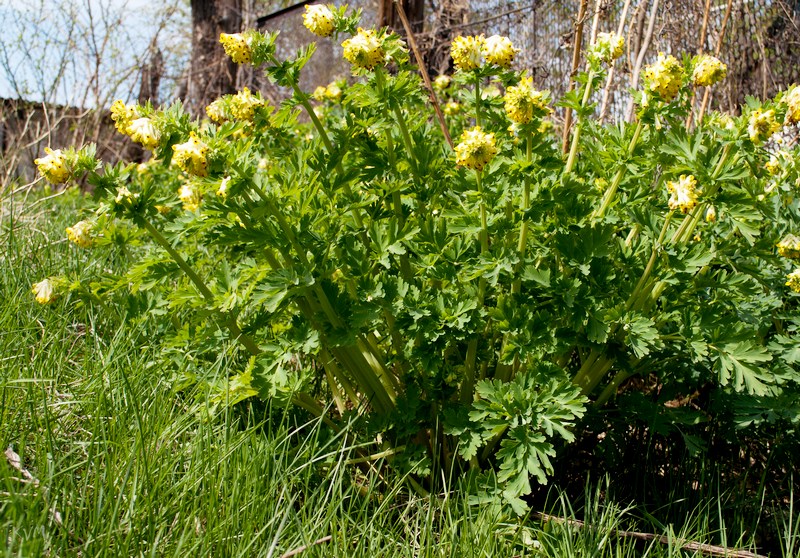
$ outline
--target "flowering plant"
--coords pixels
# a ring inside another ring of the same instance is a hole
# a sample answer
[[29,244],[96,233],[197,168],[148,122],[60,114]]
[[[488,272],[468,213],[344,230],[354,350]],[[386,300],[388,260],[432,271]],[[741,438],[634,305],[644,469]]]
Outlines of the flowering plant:
[[[120,164],[89,173],[103,218],[130,220],[154,241],[139,262],[110,289],[152,292],[150,310],[172,318],[164,363],[174,369],[180,388],[198,384],[215,404],[237,402],[252,396],[298,406],[325,419],[336,430],[349,421],[362,440],[363,460],[385,458],[420,491],[444,469],[471,470],[479,496],[501,499],[521,513],[533,477],[545,483],[558,447],[575,439],[575,427],[587,411],[635,389],[632,377],[669,388],[653,394],[655,413],[671,398],[707,389],[729,402],[737,425],[767,420],[766,408],[797,393],[798,270],[794,270],[797,242],[780,240],[799,228],[797,146],[772,174],[763,171],[781,123],[795,117],[796,91],[763,104],[751,100],[738,119],[715,113],[686,129],[693,64],[662,55],[646,70],[636,123],[608,125],[593,120],[592,91],[622,48],[620,38],[604,34],[577,89],[559,102],[578,113],[570,147],[563,157],[552,123],[549,95],[511,67],[515,50],[507,38],[459,37],[452,43],[456,74],[436,80],[436,90],[426,91],[410,63],[402,40],[391,32],[358,29],[358,18],[335,8],[307,8],[305,24],[314,35],[340,37],[357,78],[349,87],[343,80],[309,95],[297,85],[300,72],[313,53],[313,43],[288,61],[274,58],[274,36],[251,31],[221,40],[234,60],[265,67],[269,77],[294,92],[276,111],[249,91],[213,102],[207,112],[212,121],[192,121],[177,105],[160,111],[116,105],[123,131],[154,152],[146,166]],[[703,86],[724,72],[715,61],[697,63]],[[459,105],[440,127],[432,101]],[[712,418],[674,411],[676,428]],[[102,230],[86,225],[72,229],[85,245]],[[227,384],[211,376],[221,362],[230,375]],[[783,406],[784,417],[796,422],[800,416],[796,407]],[[48,161],[42,173],[61,179]],[[443,130],[459,140],[452,148]],[[149,126],[131,124],[146,116]]]

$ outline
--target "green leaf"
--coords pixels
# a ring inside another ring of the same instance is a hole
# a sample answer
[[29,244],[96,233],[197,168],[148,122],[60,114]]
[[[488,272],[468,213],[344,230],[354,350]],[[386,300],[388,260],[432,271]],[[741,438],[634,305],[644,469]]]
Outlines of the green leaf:
[[745,390],[749,393],[755,395],[765,395],[769,393],[767,370],[758,365],[771,361],[772,356],[765,347],[758,346],[749,340],[740,342],[711,345],[710,347],[716,354],[714,366],[722,386],[731,383],[736,391],[741,391]]

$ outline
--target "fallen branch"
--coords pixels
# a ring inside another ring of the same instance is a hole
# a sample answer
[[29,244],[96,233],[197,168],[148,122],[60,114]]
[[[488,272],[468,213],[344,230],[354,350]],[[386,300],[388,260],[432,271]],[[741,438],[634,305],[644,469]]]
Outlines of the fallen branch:
[[[647,541],[656,541],[662,544],[676,544],[683,550],[699,552],[711,556],[717,556],[729,558],[768,558],[767,556],[754,553],[748,551],[730,548],[691,541],[684,541],[663,535],[633,531],[617,530],[615,536]],[[562,523],[581,528],[587,526],[583,521],[564,518],[543,513],[536,513],[535,517],[544,521],[549,521],[557,523]]]

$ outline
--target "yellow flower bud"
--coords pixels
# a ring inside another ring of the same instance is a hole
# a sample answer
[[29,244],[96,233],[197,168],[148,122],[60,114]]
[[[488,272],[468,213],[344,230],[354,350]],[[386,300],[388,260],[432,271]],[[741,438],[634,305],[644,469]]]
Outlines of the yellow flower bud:
[[696,206],[699,192],[696,187],[697,183],[694,175],[681,175],[678,182],[671,181],[667,183],[667,188],[671,196],[668,203],[670,210],[680,209],[683,214],[687,213]]
[[482,52],[485,41],[484,35],[478,36],[458,36],[452,41],[451,48],[451,55],[453,59],[455,67],[460,70],[465,71],[476,69],[482,65]]
[[228,191],[230,184],[231,180],[231,176],[227,176],[222,179],[216,193],[216,195],[224,199],[228,197]]
[[201,195],[198,186],[190,182],[187,182],[182,185],[179,191],[178,196],[183,205],[184,210],[189,211],[195,211],[199,209],[201,201]]
[[238,33],[233,34],[221,33],[220,37],[220,41],[227,55],[231,58],[233,62],[238,64],[249,63],[252,61],[252,52],[249,39],[244,34]]
[[325,89],[324,94],[324,98],[328,100],[333,102],[337,102],[341,99],[342,95],[342,91],[337,82],[333,81]]
[[683,74],[683,68],[677,59],[671,55],[666,55],[660,52],[657,59],[653,64],[646,66],[643,72],[643,77],[646,89],[651,92],[655,93],[663,100],[669,102],[677,95],[681,85]]
[[43,149],[47,155],[44,157],[35,159],[34,162],[41,174],[52,184],[63,184],[69,180],[71,173],[67,166],[66,156],[63,151],[59,149],[55,150],[51,150],[48,146]]
[[461,109],[461,104],[456,101],[451,100],[446,103],[443,109],[444,114],[448,116],[452,116],[460,113]]
[[614,33],[608,33],[602,32],[597,34],[595,42],[590,48],[588,54],[592,58],[609,64],[624,54],[624,38]]
[[695,58],[692,80],[695,85],[702,86],[710,86],[720,81],[726,77],[727,73],[727,66],[714,56],[706,55],[702,55]]
[[518,50],[514,48],[512,42],[508,37],[497,35],[493,35],[486,39],[483,45],[482,53],[486,61],[503,68],[509,68]]
[[706,212],[705,217],[705,221],[708,223],[715,223],[717,220],[717,212],[714,206],[709,206]]
[[465,130],[462,135],[461,141],[455,148],[457,159],[457,165],[465,166],[472,169],[480,171],[487,164],[493,159],[497,152],[494,135],[490,133],[483,132],[480,127],[475,127],[470,130]]
[[118,204],[129,203],[133,203],[139,197],[139,193],[132,193],[126,186],[122,186],[117,188],[117,194],[114,201]]
[[69,240],[81,248],[87,248],[91,247],[94,241],[91,234],[92,232],[93,224],[88,221],[82,220],[71,227],[66,227],[66,233]]
[[174,154],[173,159],[178,166],[187,173],[199,176],[206,176],[208,163],[206,156],[208,149],[207,145],[199,139],[195,133],[191,131],[189,140],[185,143],[179,144],[173,146]]
[[333,34],[335,29],[334,22],[334,15],[330,9],[324,5],[306,5],[303,17],[303,24],[307,29],[316,35],[323,37],[327,37]]
[[357,68],[372,69],[376,65],[384,60],[384,51],[375,31],[358,28],[358,33],[353,37],[343,42],[342,46],[344,50],[343,54],[344,58]]
[[435,78],[433,82],[433,86],[436,90],[441,92],[449,87],[452,81],[450,76],[446,75],[440,75]]

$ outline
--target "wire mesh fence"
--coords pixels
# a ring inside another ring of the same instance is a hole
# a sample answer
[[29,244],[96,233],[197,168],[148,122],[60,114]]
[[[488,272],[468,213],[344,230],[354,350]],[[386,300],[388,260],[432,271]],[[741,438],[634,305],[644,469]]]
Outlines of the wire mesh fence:
[[[660,51],[679,57],[704,52],[716,53],[729,67],[728,79],[712,91],[711,107],[735,113],[747,94],[766,98],[800,80],[800,0],[588,0],[584,24],[583,48],[595,32],[621,31],[626,39],[626,54],[617,65],[609,88],[607,114],[618,117],[625,116],[629,88],[637,84],[637,58],[647,65]],[[449,71],[449,40],[460,34],[507,35],[520,50],[516,63],[516,68],[528,71],[539,88],[549,89],[556,99],[568,89],[579,0],[442,0],[425,6],[427,15],[419,41],[426,53],[429,68],[435,73]],[[349,75],[349,66],[341,59],[341,46],[332,41],[318,41],[318,51],[303,76],[303,87],[309,89]],[[302,26],[302,6],[265,21],[262,30],[281,30],[278,44],[279,54],[289,55],[313,38]],[[364,9],[364,26],[376,25],[378,1],[356,0],[349,6]],[[258,84],[267,93],[279,94],[273,87],[263,81]],[[602,91],[596,99],[601,104]]]

